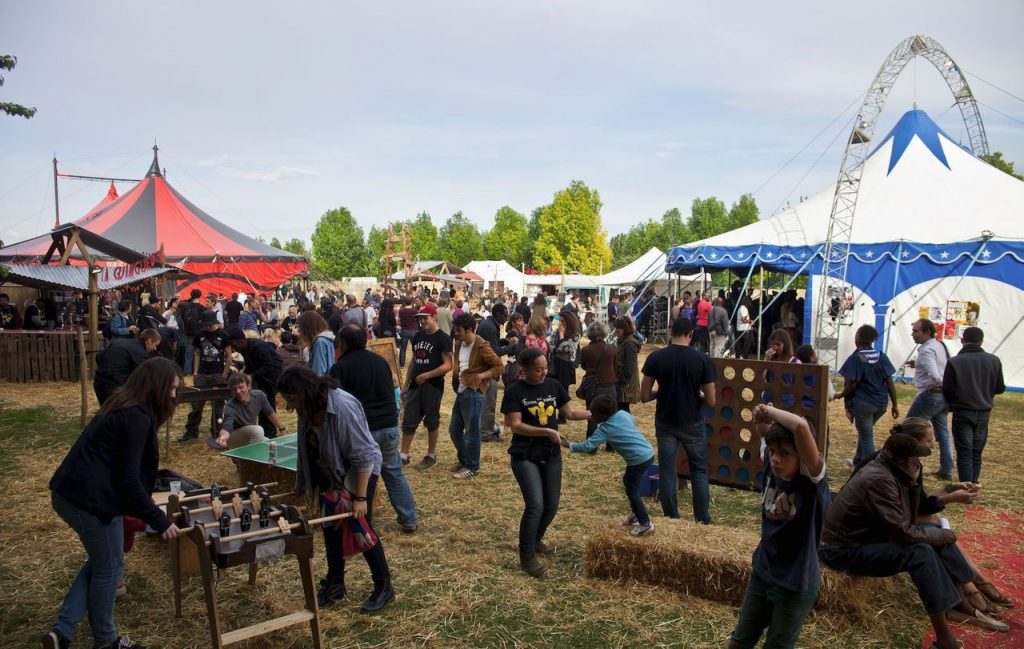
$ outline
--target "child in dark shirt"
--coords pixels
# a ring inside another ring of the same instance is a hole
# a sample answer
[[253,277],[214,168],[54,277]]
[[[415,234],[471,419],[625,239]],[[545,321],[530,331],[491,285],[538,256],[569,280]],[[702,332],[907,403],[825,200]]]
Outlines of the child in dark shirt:
[[753,555],[752,573],[729,646],[733,649],[753,648],[767,628],[765,647],[782,648],[793,647],[797,641],[803,624],[818,595],[820,576],[817,551],[822,526],[830,500],[830,494],[824,461],[818,449],[810,424],[803,417],[763,404],[754,409],[754,420],[762,440],[763,469],[761,509],[762,538]]

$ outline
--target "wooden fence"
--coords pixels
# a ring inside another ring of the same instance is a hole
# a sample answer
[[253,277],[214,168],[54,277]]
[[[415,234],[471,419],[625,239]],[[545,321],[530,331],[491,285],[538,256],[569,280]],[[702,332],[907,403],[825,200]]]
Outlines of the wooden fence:
[[0,379],[16,383],[63,381],[76,382],[80,381],[79,331],[8,331],[0,330]]

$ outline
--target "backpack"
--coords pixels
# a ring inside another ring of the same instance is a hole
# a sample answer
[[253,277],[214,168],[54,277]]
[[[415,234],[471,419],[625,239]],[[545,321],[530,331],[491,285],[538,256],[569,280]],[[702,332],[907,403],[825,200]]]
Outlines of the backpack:
[[199,334],[202,330],[201,317],[201,312],[202,306],[196,303],[190,302],[185,305],[182,315],[182,325],[185,334],[191,338]]

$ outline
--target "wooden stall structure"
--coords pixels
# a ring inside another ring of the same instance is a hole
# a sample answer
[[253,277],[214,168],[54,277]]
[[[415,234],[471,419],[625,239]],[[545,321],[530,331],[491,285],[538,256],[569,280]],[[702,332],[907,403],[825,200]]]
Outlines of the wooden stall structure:
[[0,330],[0,379],[16,383],[29,383],[59,381],[77,382],[81,379],[80,353],[82,349],[82,332],[70,330],[40,331],[12,330]]

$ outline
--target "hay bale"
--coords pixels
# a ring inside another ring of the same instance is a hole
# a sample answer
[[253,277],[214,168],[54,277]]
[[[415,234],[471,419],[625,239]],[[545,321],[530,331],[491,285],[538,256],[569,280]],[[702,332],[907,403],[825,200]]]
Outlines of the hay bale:
[[[751,530],[716,525],[706,526],[683,520],[658,519],[656,533],[650,537],[632,538],[620,524],[589,537],[584,552],[584,570],[588,577],[615,580],[631,580],[661,586],[678,592],[735,606],[740,606],[751,571],[751,555],[759,540],[759,534]],[[873,603],[883,591],[883,579],[857,577],[823,568],[817,609],[848,614],[864,619],[871,615]]]

